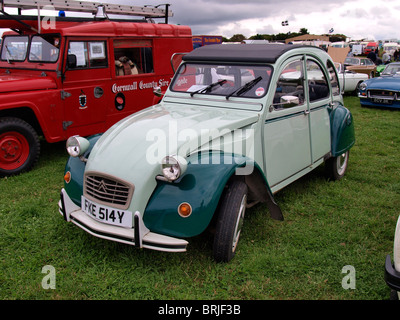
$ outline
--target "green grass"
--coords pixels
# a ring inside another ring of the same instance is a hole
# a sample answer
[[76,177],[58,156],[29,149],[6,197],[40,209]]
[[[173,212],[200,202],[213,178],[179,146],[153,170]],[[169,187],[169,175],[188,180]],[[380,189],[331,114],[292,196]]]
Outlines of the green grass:
[[[285,221],[275,221],[270,218],[266,206],[258,205],[248,210],[236,257],[228,264],[216,264],[211,257],[212,238],[208,233],[191,240],[187,253],[167,253],[136,249],[130,246],[99,239],[64,221],[58,210],[59,192],[63,185],[63,171],[67,156],[62,143],[52,145],[42,142],[42,155],[35,169],[19,176],[0,179],[0,299],[7,299],[186,299],[250,299],[275,300],[280,299],[305,300],[381,300],[389,298],[389,290],[384,281],[384,263],[386,255],[392,253],[394,231],[400,207],[400,110],[361,108],[357,97],[345,97],[345,104],[352,111],[355,122],[357,143],[351,150],[348,172],[343,180],[336,182],[326,181],[323,166],[276,194],[276,200],[284,212]],[[342,267],[352,265],[356,272],[356,288],[345,290],[342,286]],[[41,283],[45,274],[40,271],[46,265],[54,266],[56,273],[56,289],[43,289]]]

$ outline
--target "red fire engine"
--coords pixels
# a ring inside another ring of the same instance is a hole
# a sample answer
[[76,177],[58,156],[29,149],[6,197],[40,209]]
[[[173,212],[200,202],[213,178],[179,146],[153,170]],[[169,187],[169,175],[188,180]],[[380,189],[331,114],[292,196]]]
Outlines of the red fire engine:
[[[114,123],[132,113],[154,104],[154,88],[166,89],[173,75],[173,67],[170,62],[174,54],[192,51],[192,36],[190,27],[168,24],[168,18],[172,13],[166,4],[164,9],[157,7],[137,7],[65,0],[0,0],[0,28],[12,29],[3,34],[0,56],[0,176],[12,175],[31,169],[38,159],[40,151],[40,135],[49,143],[65,140],[72,135],[86,136],[103,132]],[[40,15],[40,8],[49,9],[48,5],[54,10],[86,12],[97,11],[93,18],[48,17]],[[38,9],[38,17],[20,15],[22,9]],[[5,5],[18,8],[18,15],[11,15],[5,12]],[[121,13],[125,19],[112,19],[107,16]],[[141,20],[125,20],[127,16],[140,16]],[[165,18],[165,23],[154,23],[153,18]]]

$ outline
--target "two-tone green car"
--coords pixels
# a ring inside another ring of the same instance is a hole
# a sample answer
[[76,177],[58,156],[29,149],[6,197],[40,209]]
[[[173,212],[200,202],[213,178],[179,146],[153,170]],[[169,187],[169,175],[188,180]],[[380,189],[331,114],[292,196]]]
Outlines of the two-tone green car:
[[208,229],[214,230],[213,254],[216,261],[230,261],[235,254],[246,208],[262,201],[273,219],[283,220],[283,214],[274,199],[275,193],[324,163],[331,179],[342,179],[348,166],[349,150],[355,143],[353,117],[344,106],[334,63],[326,52],[316,47],[277,44],[253,45],[226,44],[201,47],[184,56],[183,60],[161,102],[134,114],[117,123],[103,134],[86,138],[75,136],[67,140],[67,149],[71,157],[67,162],[59,210],[66,220],[95,236],[144,248],[173,252],[186,251],[189,238],[199,235]]

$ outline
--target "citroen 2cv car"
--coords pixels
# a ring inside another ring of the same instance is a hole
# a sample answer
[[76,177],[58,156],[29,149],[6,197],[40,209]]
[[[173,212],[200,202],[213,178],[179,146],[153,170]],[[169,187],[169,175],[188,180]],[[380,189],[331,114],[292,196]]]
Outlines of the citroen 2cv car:
[[161,102],[120,121],[103,134],[86,138],[74,136],[67,140],[67,149],[71,156],[67,162],[59,209],[64,218],[91,234],[98,237],[133,245],[137,247],[174,252],[185,251],[190,237],[198,235],[210,227],[214,230],[213,254],[216,261],[229,261],[235,254],[246,208],[258,202],[265,203],[272,218],[283,220],[283,214],[274,199],[274,193],[324,163],[332,179],[342,179],[348,164],[349,150],[355,142],[352,115],[343,105],[335,67],[329,56],[321,49],[314,47],[275,44],[257,45],[232,45],[203,46],[185,56]]

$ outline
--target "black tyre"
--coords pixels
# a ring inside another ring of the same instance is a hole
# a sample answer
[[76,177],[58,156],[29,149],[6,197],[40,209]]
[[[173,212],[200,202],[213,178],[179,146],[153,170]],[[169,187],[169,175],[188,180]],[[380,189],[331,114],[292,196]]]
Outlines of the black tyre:
[[7,117],[5,118],[0,118],[0,177],[15,175],[31,169],[37,161],[40,153],[40,142],[37,134],[33,127],[23,120],[16,118]]
[[218,262],[228,262],[234,257],[239,239],[241,229],[243,222],[247,201],[247,186],[244,182],[238,181],[234,181],[229,184],[222,195],[216,225],[216,230],[213,247],[214,259]]
[[340,180],[345,174],[347,170],[348,163],[349,157],[349,151],[347,151],[342,154],[336,157],[333,157],[327,160],[325,165],[327,177],[332,180]]

